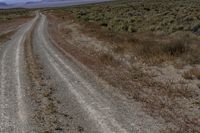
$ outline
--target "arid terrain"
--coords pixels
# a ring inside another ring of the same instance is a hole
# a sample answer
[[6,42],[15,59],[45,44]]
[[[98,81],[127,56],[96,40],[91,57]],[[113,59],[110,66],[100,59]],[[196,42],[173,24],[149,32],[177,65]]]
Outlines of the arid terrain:
[[1,30],[0,35],[0,44],[1,44],[7,40],[8,40],[11,35],[16,31],[18,27],[30,19],[33,15],[34,14],[30,14],[32,13],[26,10],[21,10],[13,9],[11,10],[4,10],[0,11],[0,32]]
[[17,9],[0,11],[0,95],[0,132],[5,133],[83,133],[96,133],[100,132],[105,133],[200,133],[200,45],[199,34],[200,26],[199,9],[200,2],[196,0],[189,1],[185,0],[177,0],[173,1],[161,0],[144,0],[140,1],[134,0],[123,0],[103,3],[69,7],[34,10]]

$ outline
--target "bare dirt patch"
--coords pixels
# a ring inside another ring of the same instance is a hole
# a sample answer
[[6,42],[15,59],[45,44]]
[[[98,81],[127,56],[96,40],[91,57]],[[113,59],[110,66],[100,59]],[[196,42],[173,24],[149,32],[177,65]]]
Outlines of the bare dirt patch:
[[29,20],[31,19],[29,18],[18,18],[14,20],[0,21],[0,25],[1,33],[11,30],[16,28],[20,25],[28,21]]
[[0,36],[0,44],[1,44],[10,39],[10,38],[14,33],[16,31],[11,31],[4,33],[1,35]]
[[0,44],[4,43],[5,41],[9,40],[9,39],[15,32],[19,26],[23,24],[29,20],[30,20],[31,17],[18,17],[18,18],[10,20],[3,20],[5,21],[0,20]]
[[9,39],[10,36],[15,32],[16,28],[23,24],[29,20],[34,16],[34,12],[30,11],[32,10],[18,9],[11,9],[9,10],[0,10],[0,43],[2,43]]

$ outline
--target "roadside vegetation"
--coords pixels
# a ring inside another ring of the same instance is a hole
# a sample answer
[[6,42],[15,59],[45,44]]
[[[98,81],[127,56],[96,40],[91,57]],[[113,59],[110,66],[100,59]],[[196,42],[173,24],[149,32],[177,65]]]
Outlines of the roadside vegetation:
[[200,17],[199,10],[200,2],[196,0],[141,0],[126,0],[110,2],[66,8],[62,8],[44,11],[47,15],[49,19],[49,31],[53,39],[66,51],[93,71],[94,73],[113,86],[121,90],[128,98],[133,99],[139,102],[144,106],[144,110],[152,116],[159,119],[161,118],[165,120],[167,128],[160,132],[169,133],[198,133],[200,130],[200,112],[199,108],[200,92],[199,88],[200,84],[200,42],[199,38],[200,30]]
[[199,8],[200,4],[198,0],[190,0],[192,1],[184,0],[164,0],[160,1],[156,0],[127,0],[123,1],[119,1],[107,3],[99,5],[90,5],[82,7],[83,6],[77,7],[72,9],[72,13],[76,18],[90,22],[96,22],[103,27],[111,31],[121,32],[123,31],[132,33],[133,32],[161,31],[164,31],[168,33],[172,33],[180,30],[183,31],[191,31],[198,34],[200,33],[200,10]]
[[15,33],[16,29],[19,25],[24,23],[34,15],[31,10],[21,9],[12,9],[8,10],[0,10],[0,44],[1,44],[6,41],[9,40],[10,37]]
[[[200,34],[200,8],[199,10],[200,2],[196,0],[189,1],[187,0],[164,0],[160,1],[154,0],[144,0],[140,1],[136,0],[128,0],[122,1],[110,2],[103,4],[80,6],[73,8],[68,8],[64,10],[70,11],[75,18],[79,21],[86,22],[86,25],[92,30],[98,26],[101,27],[101,31],[96,31],[97,35],[102,33],[104,35],[98,35],[111,39],[122,40],[116,49],[119,53],[119,51],[124,52],[124,51],[133,52],[141,59],[147,63],[153,64],[157,63],[161,63],[165,61],[169,61],[181,58],[184,62],[192,64],[200,63],[200,59],[199,55],[200,51],[198,39],[198,35]],[[140,33],[138,38],[138,33]]]
[[22,9],[11,9],[9,10],[0,10],[0,22],[3,21],[11,20],[23,17],[30,17],[31,15],[31,11],[30,10]]

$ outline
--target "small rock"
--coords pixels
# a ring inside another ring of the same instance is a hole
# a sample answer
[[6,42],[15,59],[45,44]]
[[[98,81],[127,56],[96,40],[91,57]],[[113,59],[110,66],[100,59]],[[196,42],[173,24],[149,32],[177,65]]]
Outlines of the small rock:
[[197,84],[197,85],[200,90],[200,84]]
[[55,128],[55,130],[59,130],[60,131],[64,129],[60,127],[56,127],[58,128]]
[[83,132],[84,130],[84,128],[80,126],[78,126],[78,130],[79,132]]

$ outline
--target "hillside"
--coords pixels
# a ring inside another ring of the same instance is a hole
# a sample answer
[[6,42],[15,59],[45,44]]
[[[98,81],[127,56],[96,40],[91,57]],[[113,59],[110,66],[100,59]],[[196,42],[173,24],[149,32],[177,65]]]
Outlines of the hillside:
[[9,6],[5,3],[1,2],[0,2],[0,8],[5,7]]

